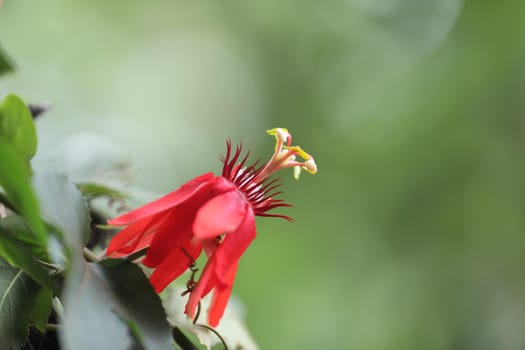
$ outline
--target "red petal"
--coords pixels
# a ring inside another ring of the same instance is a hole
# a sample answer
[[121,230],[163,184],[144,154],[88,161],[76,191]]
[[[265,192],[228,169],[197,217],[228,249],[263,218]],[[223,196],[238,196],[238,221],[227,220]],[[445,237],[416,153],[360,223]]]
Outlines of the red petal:
[[230,233],[235,231],[245,216],[246,210],[248,204],[242,195],[236,191],[230,191],[217,196],[211,199],[202,206],[198,211],[193,224],[193,232],[196,237],[201,240],[214,238],[224,233]]
[[231,267],[237,262],[256,236],[256,232],[254,214],[251,208],[247,209],[245,217],[243,221],[236,231],[226,235],[222,243],[217,248],[212,257],[212,259],[216,259],[216,267],[215,267],[217,276],[220,282],[227,283],[225,275]]
[[158,228],[150,243],[150,246],[145,258],[142,262],[146,267],[156,267],[164,262],[169,255],[176,251],[182,251],[180,247],[190,245],[191,239],[191,219],[181,207],[175,207],[166,217],[162,224]]
[[218,195],[217,191],[231,190],[232,184],[225,182],[222,177],[216,177],[212,180],[207,182],[194,191],[191,197],[176,207],[170,212],[169,217],[161,227],[159,227],[151,242],[149,249],[143,264],[149,267],[155,267],[159,265],[175,250],[180,250],[180,246],[184,245],[188,245],[192,238],[192,226],[197,210],[213,196]]
[[189,317],[193,318],[198,305],[200,301],[207,293],[204,293],[205,289],[209,292],[209,291],[215,284],[216,280],[214,272],[214,261],[210,259],[206,265],[194,290],[190,294],[188,301],[185,308],[185,312]]
[[238,263],[235,263],[228,271],[225,277],[225,281],[227,282],[227,286],[224,288],[217,288],[214,293],[211,305],[209,309],[208,322],[211,327],[216,327],[223,315],[229,299],[235,278],[237,270]]
[[[195,289],[190,295],[185,311],[191,318],[194,315],[198,304],[201,299],[208,294],[212,288],[223,290],[232,286],[234,276],[230,275],[230,271],[238,262],[241,256],[256,236],[254,214],[251,208],[248,208],[244,219],[236,231],[226,235],[224,241],[218,246],[213,254],[208,261],[204,269]],[[218,300],[218,305],[221,305],[224,301]],[[219,311],[214,311],[218,315]]]
[[149,216],[153,215],[171,208],[187,200],[197,191],[214,177],[212,173],[206,173],[191,180],[180,187],[176,190],[154,201],[118,217],[108,221],[108,224],[118,226],[127,225]]
[[[162,292],[165,288],[168,285],[190,267],[190,266],[199,256],[202,250],[202,245],[198,244],[194,245],[190,243],[180,249],[176,249],[158,266],[150,277],[150,282],[154,287],[156,293]],[[186,256],[187,252],[190,256]]]
[[117,233],[111,240],[107,249],[106,255],[113,258],[117,258],[129,255],[149,245],[154,233],[156,232],[156,229],[162,221],[162,217],[166,214],[162,213],[157,215],[143,219],[131,225]]

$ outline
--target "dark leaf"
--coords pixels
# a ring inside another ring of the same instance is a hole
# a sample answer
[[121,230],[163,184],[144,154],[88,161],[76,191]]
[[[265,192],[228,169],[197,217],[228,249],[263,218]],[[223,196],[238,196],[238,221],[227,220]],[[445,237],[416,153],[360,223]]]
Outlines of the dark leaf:
[[101,272],[95,265],[75,262],[68,276],[68,282],[63,293],[64,313],[61,326],[59,330],[59,338],[63,349],[87,350],[98,349],[126,350],[130,348],[133,342],[127,325],[114,310],[114,300]]
[[141,345],[144,349],[173,349],[171,337],[171,332],[158,296],[154,292],[142,271],[134,264],[121,260],[108,260],[97,264],[84,264],[79,267],[80,275],[70,275],[70,281],[66,289],[64,299],[65,311],[62,330],[59,335],[65,349],[109,349],[122,350]]
[[0,47],[0,75],[3,75],[10,72],[14,71],[14,65],[11,61],[11,60],[7,55],[4,50]]
[[104,249],[107,245],[110,236],[114,235],[116,229],[105,229],[107,219],[104,215],[100,213],[96,210],[90,207],[90,214],[91,220],[90,227],[91,233],[89,239],[86,243],[86,247],[89,249],[92,249],[98,246]]
[[15,210],[13,206],[10,202],[6,195],[4,193],[0,192],[0,203],[1,203],[7,208],[13,211],[14,210]]
[[30,310],[30,318],[33,324],[40,332],[44,333],[46,330],[46,328],[50,314],[51,314],[53,293],[49,289],[41,287],[35,298],[31,309]]
[[173,337],[177,343],[178,344],[180,345],[183,350],[198,350],[199,348],[191,342],[191,341],[178,327],[174,327],[172,330]]
[[56,291],[55,285],[50,277],[48,269],[35,259],[47,260],[46,247],[41,246],[31,229],[22,218],[16,215],[12,215],[0,220],[0,255],[13,266],[21,269],[39,283],[43,286]]
[[172,342],[171,337],[171,330],[167,322],[165,313],[159,298],[154,291],[147,278],[137,265],[125,260],[105,260],[98,264],[103,270],[116,302],[115,306],[122,318],[129,320],[135,323],[140,333],[140,340],[146,349],[165,349],[171,346]]
[[26,342],[29,332],[28,326],[32,323],[43,330],[49,316],[52,296],[50,291],[40,286],[21,270],[13,267],[9,265],[4,261],[0,259],[0,343],[3,349],[21,349]]

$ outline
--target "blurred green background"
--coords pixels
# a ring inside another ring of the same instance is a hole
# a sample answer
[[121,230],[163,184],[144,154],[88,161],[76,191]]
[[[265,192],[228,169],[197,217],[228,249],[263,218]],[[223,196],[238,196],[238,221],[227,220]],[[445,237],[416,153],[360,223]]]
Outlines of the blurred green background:
[[296,143],[314,155],[320,171],[316,176],[304,175],[299,183],[282,173],[286,199],[296,206],[285,212],[297,219],[294,224],[272,219],[258,220],[258,237],[243,259],[234,292],[244,301],[248,325],[262,349],[525,349],[525,20],[524,1],[444,0],[248,1],[22,1],[6,0],[0,11],[0,42],[17,64],[17,73],[0,80],[0,95],[15,91],[29,102],[50,102],[54,109],[38,122],[41,149],[52,149],[75,132],[92,132],[112,139],[132,161],[136,184],[161,195],[198,174],[221,169],[216,157],[224,151],[224,138],[245,142],[255,157],[269,157],[274,143],[263,130],[276,126],[289,127]]

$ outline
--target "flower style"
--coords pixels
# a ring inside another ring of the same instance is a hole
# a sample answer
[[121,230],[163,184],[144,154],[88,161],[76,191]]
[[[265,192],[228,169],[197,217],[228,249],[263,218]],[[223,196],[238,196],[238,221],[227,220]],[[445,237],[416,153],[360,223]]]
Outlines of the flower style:
[[[188,269],[204,250],[208,260],[198,281],[194,283],[193,279],[187,284],[190,295],[184,312],[193,318],[201,299],[213,289],[214,293],[209,311],[208,323],[213,327],[217,326],[222,316],[231,292],[237,269],[239,259],[256,236],[255,216],[278,217],[293,221],[289,216],[267,212],[278,207],[287,207],[291,205],[273,197],[281,193],[276,191],[278,180],[269,180],[268,176],[283,168],[294,167],[294,175],[297,179],[302,169],[315,174],[317,169],[313,158],[298,146],[291,146],[291,136],[286,128],[275,128],[267,132],[276,138],[275,152],[267,164],[259,168],[256,163],[246,166],[248,154],[241,159],[241,146],[236,147],[234,152],[228,139],[226,156],[222,158],[223,168],[221,176],[206,173],[195,178],[163,197],[109,221],[110,225],[126,227],[113,237],[107,249],[107,256],[115,258],[127,256],[147,248],[147,252],[142,262],[145,266],[155,269],[149,280],[158,294],[171,282]],[[304,161],[297,161],[297,155]]]

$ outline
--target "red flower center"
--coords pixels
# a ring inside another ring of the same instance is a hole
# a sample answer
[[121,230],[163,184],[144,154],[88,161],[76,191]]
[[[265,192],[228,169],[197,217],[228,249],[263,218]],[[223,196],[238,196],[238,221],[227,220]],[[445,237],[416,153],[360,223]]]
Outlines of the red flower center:
[[[149,280],[159,294],[167,285],[190,267],[192,274],[187,284],[187,291],[190,295],[185,311],[191,318],[195,314],[201,299],[214,289],[214,294],[209,311],[209,325],[216,326],[223,314],[233,285],[239,259],[256,236],[255,215],[277,217],[293,221],[289,216],[267,212],[277,207],[288,207],[292,205],[275,198],[282,192],[276,190],[280,185],[278,179],[270,180],[269,176],[278,170],[293,166],[296,179],[302,169],[312,173],[318,171],[313,158],[297,146],[291,146],[291,136],[286,129],[278,128],[267,131],[276,139],[275,152],[265,166],[257,167],[258,162],[246,166],[249,153],[241,158],[242,146],[237,146],[233,152],[231,142],[227,140],[227,151],[223,159],[222,177],[208,172],[189,181],[174,191],[156,200],[109,221],[113,226],[128,226],[111,239],[106,255],[116,258],[128,256],[147,248],[146,257],[141,261],[145,266],[155,269]],[[195,281],[196,268],[195,263],[203,249],[209,258],[198,281]],[[296,157],[301,157],[304,161],[297,161]]]
[[284,215],[268,213],[266,212],[277,207],[289,207],[293,205],[286,203],[279,199],[273,198],[283,192],[275,190],[280,186],[279,179],[275,179],[271,180],[267,177],[259,181],[256,180],[264,167],[257,167],[257,162],[250,165],[246,166],[246,162],[249,155],[249,152],[239,161],[242,151],[242,145],[237,146],[232,154],[232,148],[231,141],[227,140],[227,151],[226,155],[222,160],[224,164],[222,172],[222,176],[234,184],[250,205],[257,216],[261,216],[280,217],[293,222],[291,217]]
[[[297,146],[291,146],[291,136],[286,128],[277,128],[268,130],[268,134],[276,136],[276,141],[275,152],[266,165],[257,168],[258,161],[250,165],[245,165],[249,155],[249,151],[240,161],[242,150],[242,145],[237,146],[234,152],[232,152],[231,140],[227,140],[227,151],[226,156],[222,158],[223,164],[222,176],[234,184],[250,205],[256,216],[280,217],[293,222],[292,218],[288,216],[279,214],[267,213],[268,211],[278,207],[290,207],[292,205],[274,197],[283,192],[275,190],[280,186],[279,179],[270,180],[269,175],[283,168],[294,167],[294,175],[298,180],[300,170],[304,169],[311,173],[317,173],[317,168],[313,159],[310,155]],[[301,162],[296,160],[297,155],[305,160]]]

